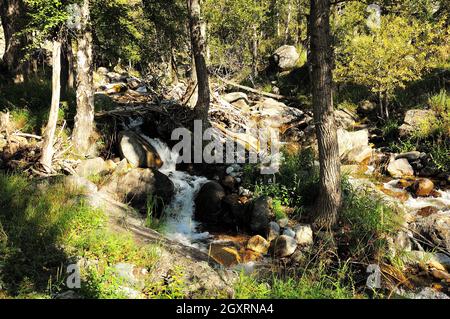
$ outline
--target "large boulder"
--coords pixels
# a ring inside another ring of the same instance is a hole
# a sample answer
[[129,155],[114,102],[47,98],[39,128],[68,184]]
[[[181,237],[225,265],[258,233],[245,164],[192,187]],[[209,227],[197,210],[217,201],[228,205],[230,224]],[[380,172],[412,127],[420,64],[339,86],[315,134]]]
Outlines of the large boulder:
[[246,94],[242,92],[230,92],[232,93],[227,93],[227,94],[223,96],[223,99],[229,103],[233,103],[239,100],[243,100],[248,103],[249,102],[247,94]]
[[267,235],[269,228],[269,217],[271,213],[271,206],[272,200],[268,197],[263,196],[256,199],[251,203],[251,207],[249,211],[248,222],[248,227],[250,231],[254,234],[258,234],[263,236]]
[[232,219],[232,226],[237,226],[240,228],[245,228],[247,218],[246,213],[246,206],[242,203],[241,203],[239,195],[233,193],[228,195],[223,198],[222,203],[222,207],[224,211],[224,215],[223,216],[227,218],[226,222],[228,222],[228,219]]
[[129,131],[123,131],[119,133],[119,149],[122,157],[127,159],[130,164],[134,167],[147,168],[160,168],[163,163],[159,155],[154,147],[143,138],[137,134],[133,132]]
[[367,129],[356,131],[351,132],[344,129],[338,129],[337,133],[338,137],[339,154],[341,158],[344,162],[351,163],[359,163],[372,156],[372,149],[369,145],[369,133]]
[[447,213],[437,213],[423,218],[418,218],[413,224],[413,229],[420,234],[429,240],[435,245],[440,247],[446,250],[446,251],[450,251],[450,215]]
[[334,110],[334,115],[337,127],[341,128],[346,129],[352,128],[356,123],[357,119],[356,115],[347,110]]
[[258,114],[260,118],[259,126],[265,128],[269,127],[276,128],[281,128],[283,131],[283,127],[289,124],[306,118],[304,112],[298,109],[290,107],[281,102],[275,100],[271,98],[267,98],[261,103],[257,105]]
[[400,136],[407,136],[416,131],[420,129],[424,122],[425,121],[432,121],[436,119],[436,114],[433,110],[413,109],[407,111],[405,115],[404,122],[399,128],[399,132]]
[[434,189],[434,184],[431,180],[424,178],[417,180],[413,185],[412,187],[414,191],[417,196],[421,196],[425,197],[430,195]]
[[230,217],[225,212],[222,206],[222,202],[226,195],[224,188],[218,183],[214,181],[209,181],[202,186],[197,195],[195,199],[195,218],[200,221],[211,226],[220,226],[218,225],[227,226],[224,224],[230,224],[231,222]]
[[414,175],[414,170],[406,158],[395,159],[395,155],[392,155],[388,164],[387,169],[388,172],[392,177],[397,178],[405,177]]
[[300,57],[300,55],[297,50],[294,46],[286,45],[282,45],[284,46],[279,47],[274,53],[271,58],[271,63],[275,65],[280,71],[284,71],[292,69],[295,67]]
[[75,171],[77,175],[88,178],[87,177],[99,174],[107,170],[107,166],[106,163],[103,158],[99,157],[95,157],[97,158],[88,159],[81,161],[76,168]]
[[174,184],[167,176],[157,170],[140,168],[134,168],[124,173],[113,174],[108,182],[101,190],[110,194],[118,200],[130,202],[133,207],[144,210],[146,209],[148,197],[152,195],[156,198],[160,199],[166,205],[170,202],[174,193]]

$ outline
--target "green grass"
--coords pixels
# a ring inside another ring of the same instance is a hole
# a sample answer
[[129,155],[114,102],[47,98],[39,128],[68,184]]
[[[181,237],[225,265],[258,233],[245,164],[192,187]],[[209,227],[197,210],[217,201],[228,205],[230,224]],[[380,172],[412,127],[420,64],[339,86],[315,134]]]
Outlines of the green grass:
[[[435,165],[441,172],[448,172],[450,169],[450,106],[450,96],[444,88],[438,92],[433,94],[427,94],[426,104],[428,108],[434,110],[437,115],[436,117],[424,118],[419,127],[410,137],[391,141],[390,148],[393,152],[406,152],[416,150],[430,154]],[[393,137],[397,133],[389,134],[385,131],[393,132],[396,125],[388,121],[383,128],[384,134],[389,137]]]
[[366,258],[370,259],[380,255],[383,255],[387,248],[387,243],[386,238],[399,230],[402,224],[402,216],[394,205],[389,205],[379,196],[370,191],[356,190],[344,179],[343,181],[344,197],[344,203],[341,212],[340,218],[341,226],[346,229],[349,240],[349,246],[350,252],[355,259],[360,260]]
[[428,102],[428,104],[432,110],[433,110],[439,114],[444,115],[448,114],[450,111],[450,95],[445,89],[441,89],[441,91],[440,92],[433,95],[429,95]]
[[[0,84],[0,111],[9,110],[12,116],[12,120],[19,126],[16,128],[29,133],[41,134],[41,130],[48,118],[48,114],[50,107],[52,93],[50,80],[35,78],[23,83],[9,84]],[[76,104],[75,91],[69,91],[66,98],[62,98],[59,114],[60,123],[65,117],[72,118],[75,113]]]
[[279,220],[287,217],[286,214],[283,209],[281,201],[279,199],[275,199],[272,201],[272,205],[273,211],[275,215],[275,220]]
[[400,124],[399,123],[397,119],[394,119],[393,118],[385,120],[381,128],[384,140],[385,139],[392,139],[398,136],[398,132]]
[[278,202],[280,205],[290,207],[294,209],[293,215],[297,216],[303,214],[305,206],[312,205],[316,197],[318,189],[318,173],[317,169],[314,165],[314,155],[311,150],[304,150],[297,154],[293,154],[283,153],[283,160],[279,171],[275,176],[273,181],[269,183],[263,179],[258,170],[254,165],[248,165],[244,166],[243,175],[244,186],[249,188],[254,192],[255,196],[271,196],[276,207]]
[[322,263],[312,268],[296,272],[297,274],[286,276],[281,276],[273,273],[269,280],[263,280],[253,275],[245,275],[242,271],[235,285],[235,298],[242,299],[348,299],[357,297],[356,296],[351,275],[347,263],[335,269],[326,268]]
[[171,274],[170,279],[166,280],[156,281],[158,282],[150,281],[146,283],[145,293],[152,299],[181,299],[186,298],[187,286],[186,282],[184,280],[184,273],[183,269],[179,267],[175,267]]
[[68,192],[58,179],[36,182],[19,175],[8,175],[1,173],[0,178],[0,247],[0,281],[8,296],[22,298],[36,296],[51,297],[54,293],[63,289],[64,276],[61,278],[61,270],[77,261],[81,256],[86,260],[97,261],[98,267],[94,269],[82,270],[82,292],[88,297],[101,298],[115,295],[110,292],[116,286],[116,278],[108,271],[109,267],[119,262],[128,262],[142,267],[151,268],[159,258],[153,246],[138,247],[130,235],[113,232],[109,229],[107,217],[101,210],[93,209],[84,203],[81,195],[75,192]]
[[[165,225],[164,204],[163,200],[160,196],[152,195],[148,195],[146,202],[146,219],[145,223],[146,227],[159,231],[163,230]],[[158,213],[161,213],[161,216],[155,217],[159,215]]]

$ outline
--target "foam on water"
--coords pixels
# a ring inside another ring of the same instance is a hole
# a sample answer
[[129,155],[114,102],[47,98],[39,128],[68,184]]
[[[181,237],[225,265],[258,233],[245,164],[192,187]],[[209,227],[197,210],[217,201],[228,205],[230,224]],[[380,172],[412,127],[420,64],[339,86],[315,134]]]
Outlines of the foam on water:
[[[450,190],[445,191],[441,190],[436,191],[442,196],[438,197],[419,197],[415,198],[409,194],[409,198],[403,203],[407,209],[413,212],[425,207],[431,206],[436,208],[442,212],[450,212]],[[394,186],[400,181],[398,180],[393,180],[389,182],[384,184],[384,188],[397,192],[406,192]]]
[[181,171],[176,171],[176,166],[178,154],[172,151],[165,143],[158,139],[153,139],[143,136],[156,150],[163,161],[163,165],[159,170],[168,176],[174,184],[175,188],[175,193],[174,198],[170,204],[164,211],[166,218],[164,225],[164,233],[169,238],[190,246],[198,246],[197,242],[209,238],[210,234],[207,232],[198,232],[199,224],[193,218],[195,206],[194,202],[195,196],[202,185],[208,181],[206,177],[193,176]]

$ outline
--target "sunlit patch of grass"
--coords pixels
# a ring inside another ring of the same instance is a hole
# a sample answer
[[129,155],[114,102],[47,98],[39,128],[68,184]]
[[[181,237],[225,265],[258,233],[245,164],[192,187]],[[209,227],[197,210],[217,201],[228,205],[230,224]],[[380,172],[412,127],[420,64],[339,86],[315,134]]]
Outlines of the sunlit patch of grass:
[[341,299],[348,299],[356,297],[349,269],[348,264],[343,264],[340,268],[335,270],[331,273],[327,272],[326,268],[322,263],[312,268],[303,271],[299,271],[297,275],[291,275],[283,277],[275,274],[268,280],[263,280],[259,279],[255,276],[245,275],[242,271],[235,285],[235,297],[239,299]]
[[395,206],[387,204],[379,195],[375,194],[371,191],[355,190],[349,183],[344,180],[344,203],[340,214],[341,226],[348,229],[348,235],[350,239],[350,250],[352,254],[356,259],[365,257],[372,258],[378,255],[383,255],[387,248],[387,243],[386,238],[395,233],[401,228],[402,222],[402,215]]
[[[9,296],[48,296],[62,287],[55,282],[64,282],[60,274],[62,268],[82,257],[86,260],[96,260],[106,268],[119,262],[127,262],[147,268],[153,267],[160,256],[152,245],[139,246],[135,243],[131,235],[110,230],[107,217],[101,210],[92,208],[84,202],[83,198],[79,193],[67,190],[59,179],[44,181],[38,183],[20,175],[10,175],[0,174],[0,241],[0,279]],[[101,271],[85,277],[88,282],[83,283],[91,286],[104,283],[105,287],[97,287],[100,292],[111,286],[108,282],[114,282],[109,273]],[[99,293],[98,297],[110,295],[106,293]]]

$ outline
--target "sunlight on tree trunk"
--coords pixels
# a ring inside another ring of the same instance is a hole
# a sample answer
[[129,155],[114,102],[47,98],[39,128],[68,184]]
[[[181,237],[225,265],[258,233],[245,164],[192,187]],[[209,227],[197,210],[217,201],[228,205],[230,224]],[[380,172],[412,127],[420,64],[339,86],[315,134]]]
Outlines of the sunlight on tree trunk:
[[311,0],[311,49],[312,77],[314,117],[319,151],[320,173],[319,194],[316,205],[315,226],[328,229],[334,226],[337,220],[338,211],[341,204],[341,193],[340,162],[337,137],[337,130],[335,122],[332,98],[332,57],[330,35],[329,17],[330,11],[330,0]]
[[288,6],[286,22],[285,27],[284,44],[288,44],[288,43],[290,39],[290,26],[292,14],[292,0],[288,0]]
[[258,75],[258,30],[256,25],[253,25],[253,29],[252,48],[252,74],[255,79]]
[[58,117],[60,99],[61,79],[61,42],[54,40],[53,45],[53,52],[52,59],[53,63],[52,88],[52,98],[51,105],[48,122],[44,133],[43,140],[42,152],[40,160],[40,163],[48,174],[52,171],[52,159],[54,152],[53,146],[54,142],[54,137],[56,129]]
[[198,97],[197,102],[194,108],[197,118],[207,120],[210,101],[209,80],[205,57],[205,38],[201,31],[201,8],[199,0],[188,0],[189,17],[190,31],[192,47],[195,63],[195,68],[198,86]]
[[94,100],[93,77],[92,35],[90,24],[90,17],[89,0],[84,0],[81,10],[81,26],[78,32],[77,65],[76,83],[77,85],[77,113],[75,117],[75,123],[72,138],[74,146],[74,150],[81,155],[86,155],[89,151],[91,144],[90,138],[94,129]]

